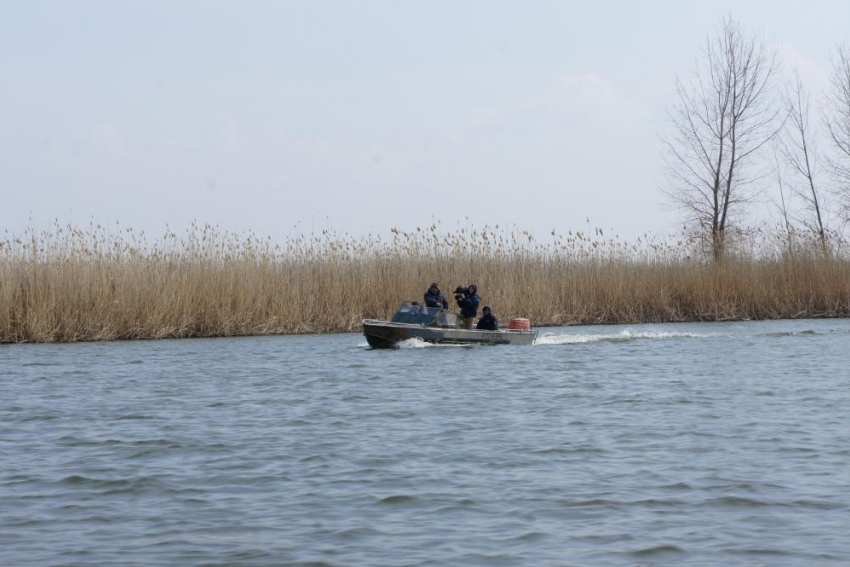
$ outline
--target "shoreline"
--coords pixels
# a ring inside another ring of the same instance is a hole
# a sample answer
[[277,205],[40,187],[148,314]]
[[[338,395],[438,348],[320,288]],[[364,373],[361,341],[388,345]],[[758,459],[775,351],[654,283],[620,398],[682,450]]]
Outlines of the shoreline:
[[392,240],[325,235],[288,241],[283,248],[248,234],[218,233],[209,227],[150,243],[132,234],[57,227],[51,231],[0,240],[0,344],[94,342],[108,340],[144,340],[359,332],[363,319],[388,320],[404,300],[420,300],[428,283],[438,281],[449,300],[454,287],[476,283],[484,304],[504,323],[511,317],[527,318],[535,327],[850,317],[850,246],[838,241],[834,252],[825,252],[815,242],[790,248],[779,233],[763,233],[755,240],[738,242],[719,263],[705,256],[700,239],[663,241],[647,238],[632,244],[603,234],[553,234],[550,242],[538,242],[528,233],[486,231],[441,234],[436,228],[412,233],[395,232]]
[[[107,343],[171,341],[209,339],[274,337],[295,336],[321,336],[343,334],[360,335],[363,327],[351,330],[293,331],[235,334],[218,334],[175,336],[146,336],[118,338],[89,338],[73,340],[45,341],[8,341],[0,339],[0,346],[23,345],[53,345]],[[650,325],[712,323],[754,322],[767,321],[788,321],[842,319],[850,319],[850,313],[838,315],[821,315],[805,314],[795,317],[728,318],[711,318],[680,320],[609,321],[603,322],[551,323],[536,324],[532,321],[532,327],[536,329],[551,328],[600,327],[630,325]]]

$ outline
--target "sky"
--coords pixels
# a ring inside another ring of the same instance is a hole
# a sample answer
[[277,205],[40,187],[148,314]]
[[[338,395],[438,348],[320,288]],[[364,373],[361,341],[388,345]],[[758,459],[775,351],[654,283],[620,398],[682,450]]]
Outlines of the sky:
[[357,235],[438,224],[446,231],[461,226],[513,226],[540,234],[599,226],[624,236],[677,231],[682,217],[664,201],[660,137],[668,130],[676,76],[691,73],[707,39],[727,16],[781,49],[786,63],[797,66],[813,92],[827,84],[831,56],[839,42],[850,42],[850,1],[748,0],[605,2],[533,1],[179,1],[80,1],[0,0],[0,228],[13,233],[52,223],[115,223],[152,233],[185,228],[194,220],[237,231],[252,230],[279,240],[297,233],[330,229]]

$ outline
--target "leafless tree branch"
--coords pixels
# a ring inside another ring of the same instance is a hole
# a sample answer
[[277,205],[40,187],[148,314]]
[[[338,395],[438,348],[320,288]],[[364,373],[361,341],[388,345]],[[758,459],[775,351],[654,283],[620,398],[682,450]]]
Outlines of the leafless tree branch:
[[792,191],[804,200],[806,215],[801,219],[801,223],[816,234],[824,253],[828,252],[827,241],[827,231],[824,220],[825,213],[823,196],[817,179],[819,159],[816,143],[816,133],[809,118],[809,96],[800,78],[799,73],[795,70],[793,82],[785,88],[783,100],[789,116],[778,145],[786,163],[797,178],[802,181],[802,187],[792,187]]
[[850,47],[843,45],[838,48],[834,59],[830,87],[821,107],[821,115],[827,128],[834,155],[828,156],[827,161],[833,184],[832,191],[838,201],[839,213],[845,223],[850,222]]
[[664,153],[668,184],[664,192],[691,217],[710,231],[714,259],[721,260],[724,248],[724,235],[738,211],[752,201],[753,196],[748,187],[755,178],[747,176],[758,153],[777,134],[781,121],[781,109],[774,105],[769,95],[777,73],[777,56],[763,42],[747,34],[728,17],[723,22],[716,36],[707,40],[703,60],[698,62],[692,78],[686,82],[676,79],[677,104],[670,115],[675,133],[665,140]]

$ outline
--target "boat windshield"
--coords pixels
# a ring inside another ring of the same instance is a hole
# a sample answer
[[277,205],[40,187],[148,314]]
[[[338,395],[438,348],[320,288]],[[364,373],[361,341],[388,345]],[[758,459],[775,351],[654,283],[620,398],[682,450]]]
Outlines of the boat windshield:
[[399,323],[417,324],[427,326],[450,327],[457,327],[457,314],[438,308],[434,308],[408,303],[404,303],[392,318],[392,322]]

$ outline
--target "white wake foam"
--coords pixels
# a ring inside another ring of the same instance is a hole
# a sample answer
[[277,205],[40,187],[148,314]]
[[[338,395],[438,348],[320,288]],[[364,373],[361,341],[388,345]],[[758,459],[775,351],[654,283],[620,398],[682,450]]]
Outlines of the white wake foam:
[[404,349],[435,348],[468,348],[476,345],[456,344],[444,344],[446,343],[439,344],[426,342],[419,338],[412,338],[397,343],[397,348]]
[[397,343],[397,347],[403,349],[431,348],[435,346],[434,344],[426,342],[419,338],[412,338],[407,340],[401,341]]
[[535,345],[546,345],[579,344],[607,341],[612,342],[623,342],[642,339],[668,339],[691,338],[709,338],[731,336],[714,333],[710,334],[706,333],[668,332],[638,331],[638,332],[627,329],[618,333],[606,334],[565,334],[545,333],[535,341]]

